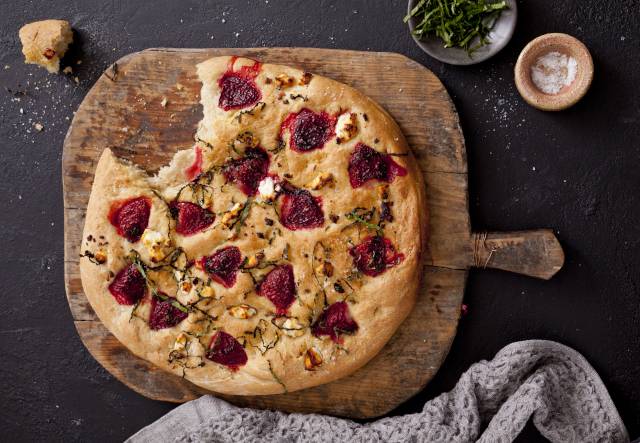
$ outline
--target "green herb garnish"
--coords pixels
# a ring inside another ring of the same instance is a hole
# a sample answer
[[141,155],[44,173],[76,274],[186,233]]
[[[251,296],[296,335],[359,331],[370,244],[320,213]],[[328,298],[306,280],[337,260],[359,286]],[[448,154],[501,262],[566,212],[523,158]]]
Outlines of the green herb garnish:
[[253,198],[249,197],[246,201],[237,219],[230,228],[235,228],[236,234],[239,234],[241,229],[245,222],[249,214],[251,206],[253,203]]
[[284,141],[282,140],[278,140],[277,144],[274,148],[270,149],[266,149],[271,153],[274,154],[274,155],[278,153],[283,149],[284,149],[286,145]]
[[[167,301],[171,299],[171,305],[176,308],[185,313],[189,312],[188,308],[184,306],[176,300],[161,293],[157,290],[155,282],[149,277],[146,271],[146,266],[139,257],[136,253],[133,257],[133,263],[136,267],[144,279],[147,285],[151,290],[153,296],[163,301]],[[139,303],[139,300],[134,307],[132,313],[132,317]]]
[[284,394],[285,393],[289,392],[288,391],[286,386],[278,376],[275,372],[272,367],[272,364],[270,360],[267,360],[270,372],[276,382],[283,387]]
[[370,221],[373,216],[375,209],[371,211],[367,211],[363,208],[357,208],[344,215],[346,218],[351,221],[355,224],[358,223],[366,227],[367,229],[374,230],[380,235],[383,235],[383,230],[381,226],[375,224]]
[[[404,18],[405,23],[413,17],[417,23],[413,31],[414,35],[421,39],[435,35],[443,40],[445,48],[457,47],[465,50],[469,56],[477,49],[489,43],[488,36],[498,18],[503,10],[509,9],[505,1],[469,0],[420,0],[416,5]],[[471,45],[477,41],[476,46]]]
[[266,106],[266,103],[261,101],[256,103],[253,107],[247,110],[240,111],[234,118],[234,120],[237,120],[238,124],[242,124],[242,118],[245,114],[246,115],[254,116],[254,113],[262,111]]

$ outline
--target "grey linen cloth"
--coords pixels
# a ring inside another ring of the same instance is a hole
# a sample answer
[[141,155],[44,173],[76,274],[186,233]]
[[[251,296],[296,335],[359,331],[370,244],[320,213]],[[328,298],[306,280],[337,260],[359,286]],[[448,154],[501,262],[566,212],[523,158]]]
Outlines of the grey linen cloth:
[[471,442],[512,442],[530,418],[540,433],[552,442],[629,442],[626,429],[606,389],[596,372],[580,354],[568,347],[551,341],[531,340],[514,343],[505,347],[490,361],[482,361],[473,365],[463,374],[453,390],[428,401],[420,413],[381,419],[367,424],[360,424],[350,420],[313,414],[288,414],[280,412],[238,408],[212,396],[206,396],[181,406],[131,437],[128,442],[159,442],[178,441],[201,442],[318,442],[340,441],[361,442]]

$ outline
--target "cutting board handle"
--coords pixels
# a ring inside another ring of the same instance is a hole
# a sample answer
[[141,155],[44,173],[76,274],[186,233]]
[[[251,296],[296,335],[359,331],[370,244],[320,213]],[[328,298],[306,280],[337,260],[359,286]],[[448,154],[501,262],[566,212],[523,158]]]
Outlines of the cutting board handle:
[[499,269],[548,280],[561,269],[564,263],[564,252],[552,230],[548,229],[508,232],[487,232],[473,233],[471,239],[473,254],[471,266],[483,268],[490,268]]

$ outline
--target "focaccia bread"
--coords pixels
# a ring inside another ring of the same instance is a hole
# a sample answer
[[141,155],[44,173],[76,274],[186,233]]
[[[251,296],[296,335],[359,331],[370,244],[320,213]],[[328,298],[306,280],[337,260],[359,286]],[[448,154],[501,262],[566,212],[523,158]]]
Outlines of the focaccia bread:
[[22,45],[22,51],[25,57],[25,63],[33,64],[37,64],[45,68],[51,73],[57,73],[59,70],[60,62],[73,40],[73,32],[70,25],[67,21],[50,19],[31,23],[24,25],[19,31],[19,35]]
[[170,164],[153,177],[105,149],[97,165],[83,235],[80,267],[84,291],[101,321],[133,353],[214,392],[239,395],[273,394],[302,389],[331,381],[354,372],[378,353],[413,308],[421,278],[421,252],[426,240],[426,207],[421,173],[397,124],[381,107],[356,90],[338,82],[289,67],[261,63],[247,58],[217,57],[197,65],[202,85],[201,97],[204,113],[193,148],[178,152]]

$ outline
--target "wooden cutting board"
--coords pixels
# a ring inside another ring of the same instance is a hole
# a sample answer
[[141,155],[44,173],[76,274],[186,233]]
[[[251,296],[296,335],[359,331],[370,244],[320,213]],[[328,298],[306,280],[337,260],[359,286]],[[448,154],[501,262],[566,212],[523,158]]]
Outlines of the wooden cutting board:
[[76,327],[87,349],[110,373],[134,390],[150,398],[174,402],[185,402],[208,392],[133,355],[101,324],[82,291],[78,262],[84,218],[96,163],[103,149],[109,147],[119,156],[127,158],[153,172],[168,162],[176,151],[191,146],[197,123],[202,117],[199,101],[200,86],[194,66],[208,57],[235,54],[266,62],[293,65],[310,72],[327,76],[355,87],[382,105],[398,122],[415,154],[425,178],[430,216],[430,240],[424,263],[424,278],[416,307],[381,353],[355,374],[332,383],[301,391],[279,395],[246,397],[222,396],[235,405],[301,412],[314,412],[357,418],[381,416],[424,388],[441,365],[455,336],[468,269],[473,266],[497,268],[548,279],[562,267],[564,254],[551,229],[508,233],[472,233],[468,214],[467,167],[464,141],[455,109],[444,87],[434,74],[419,64],[399,54],[303,48],[256,48],[252,49],[152,49],[128,55],[112,65],[98,80],[79,107],[65,140],[62,163],[65,225],[65,279],[67,296]]

